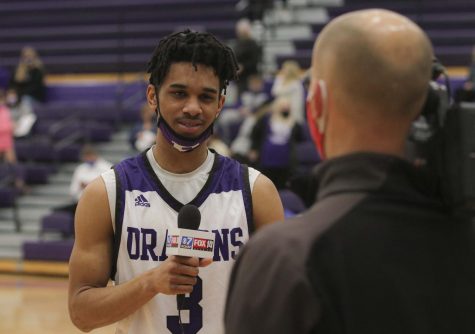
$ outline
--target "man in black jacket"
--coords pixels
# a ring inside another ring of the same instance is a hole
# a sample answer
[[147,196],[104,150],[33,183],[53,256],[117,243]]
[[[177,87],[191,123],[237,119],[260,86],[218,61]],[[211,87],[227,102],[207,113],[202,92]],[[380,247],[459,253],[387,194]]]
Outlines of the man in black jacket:
[[304,214],[284,223],[277,224],[255,235],[242,251],[234,269],[229,292],[225,319],[227,333],[386,333],[475,333],[475,238],[472,223],[454,221],[442,203],[429,176],[403,159],[404,143],[411,123],[423,107],[430,78],[433,50],[428,38],[418,26],[403,16],[386,10],[364,10],[346,14],[330,22],[318,37],[314,48],[307,110],[309,125],[320,154],[328,160],[320,164],[316,172],[317,202]]
[[262,55],[262,51],[261,47],[252,36],[252,29],[250,21],[246,19],[240,19],[236,25],[236,30],[237,40],[233,49],[239,66],[239,78],[237,82],[239,96],[247,89],[249,76],[258,74]]

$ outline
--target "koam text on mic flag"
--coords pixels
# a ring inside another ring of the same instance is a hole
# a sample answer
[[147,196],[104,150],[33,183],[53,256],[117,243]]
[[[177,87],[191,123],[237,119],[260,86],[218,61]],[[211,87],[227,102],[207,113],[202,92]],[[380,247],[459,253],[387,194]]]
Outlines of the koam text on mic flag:
[[209,232],[194,230],[174,228],[169,228],[166,243],[166,256],[175,255],[204,258],[213,258],[214,254],[214,247],[215,235],[213,232]]

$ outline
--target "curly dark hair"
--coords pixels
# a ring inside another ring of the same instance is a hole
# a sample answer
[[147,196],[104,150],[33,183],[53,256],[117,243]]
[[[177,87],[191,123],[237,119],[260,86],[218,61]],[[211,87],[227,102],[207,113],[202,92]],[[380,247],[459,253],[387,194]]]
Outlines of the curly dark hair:
[[230,81],[237,79],[238,64],[231,48],[225,45],[218,40],[212,34],[205,32],[196,32],[186,29],[186,30],[169,35],[162,39],[154,51],[151,59],[148,64],[147,73],[151,73],[149,83],[159,87],[167,74],[172,63],[181,62],[191,62],[197,71],[197,64],[205,65],[213,68],[216,75],[218,76],[220,84],[220,92],[226,92],[226,88]]

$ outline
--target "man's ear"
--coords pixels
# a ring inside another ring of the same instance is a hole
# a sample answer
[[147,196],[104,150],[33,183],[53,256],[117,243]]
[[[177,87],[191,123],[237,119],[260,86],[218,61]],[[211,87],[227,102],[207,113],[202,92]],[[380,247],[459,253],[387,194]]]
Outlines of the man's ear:
[[326,125],[328,116],[328,95],[326,82],[322,80],[318,80],[318,98],[319,110],[317,114],[318,116],[318,122],[317,124],[319,128],[322,133],[325,132]]
[[309,118],[309,121],[314,122],[318,128],[320,132],[324,132],[327,114],[328,110],[327,105],[327,94],[326,85],[323,80],[313,81],[309,89],[309,94],[307,98],[307,110]]
[[148,105],[154,110],[156,110],[158,106],[158,97],[156,94],[157,91],[156,90],[154,85],[150,84],[147,87],[146,96]]
[[316,112],[315,119],[320,132],[325,132],[327,113],[327,91],[325,82],[323,80],[319,80],[316,85],[316,88],[314,92],[315,96],[314,97],[314,107]]

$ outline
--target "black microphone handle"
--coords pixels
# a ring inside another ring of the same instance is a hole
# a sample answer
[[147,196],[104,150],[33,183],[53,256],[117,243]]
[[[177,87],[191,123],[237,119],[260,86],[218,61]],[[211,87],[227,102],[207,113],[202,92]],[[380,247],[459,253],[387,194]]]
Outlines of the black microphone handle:
[[[181,228],[193,230],[197,230],[200,224],[201,216],[199,209],[195,205],[187,204],[181,208],[178,214],[177,222],[178,228]],[[182,310],[184,305],[185,295],[183,294],[177,294],[177,306],[178,310]]]
[[185,295],[183,294],[180,294],[176,295],[177,302],[177,306],[178,310],[183,310],[184,303],[185,299]]

